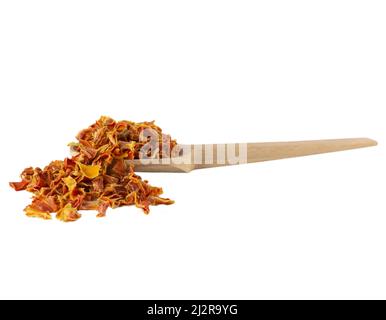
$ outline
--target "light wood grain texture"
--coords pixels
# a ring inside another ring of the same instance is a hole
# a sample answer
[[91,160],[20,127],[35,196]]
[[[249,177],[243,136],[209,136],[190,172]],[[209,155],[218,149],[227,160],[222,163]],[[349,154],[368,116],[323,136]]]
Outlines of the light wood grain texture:
[[[365,138],[355,138],[351,139],[320,140],[310,141],[280,142],[257,143],[237,144],[201,145],[183,145],[185,157],[176,158],[162,160],[136,160],[127,163],[134,164],[136,172],[188,172],[197,169],[211,168],[239,164],[241,163],[234,163],[235,159],[229,157],[226,151],[229,148],[238,151],[241,147],[246,147],[246,157],[243,163],[253,163],[274,160],[313,155],[355,149],[376,146],[377,142],[371,139]],[[205,150],[212,150],[209,154]],[[237,151],[235,155],[239,155]]]

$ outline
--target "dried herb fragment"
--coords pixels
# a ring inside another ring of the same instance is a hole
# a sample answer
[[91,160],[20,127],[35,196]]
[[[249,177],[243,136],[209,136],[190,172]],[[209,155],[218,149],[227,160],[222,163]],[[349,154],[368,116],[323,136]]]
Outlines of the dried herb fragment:
[[75,221],[81,217],[78,210],[96,210],[98,218],[105,216],[108,207],[114,208],[123,206],[132,205],[142,209],[145,213],[149,213],[149,206],[162,204],[167,205],[174,204],[172,200],[160,197],[163,192],[162,188],[152,186],[135,174],[133,166],[125,164],[125,160],[139,159],[140,150],[147,142],[140,139],[141,132],[146,129],[150,129],[156,133],[161,157],[170,156],[163,153],[164,145],[171,150],[177,145],[176,140],[171,140],[170,136],[163,134],[161,129],[152,122],[137,123],[128,121],[116,121],[108,117],[103,116],[96,123],[81,131],[76,137],[78,141],[69,144],[74,155],[61,161],[57,160],[52,162],[43,169],[37,168],[27,168],[21,173],[21,182],[11,182],[10,186],[17,191],[26,190],[33,193],[32,203],[24,209],[27,216],[45,219],[51,219],[51,213],[56,213],[57,219],[67,222]]

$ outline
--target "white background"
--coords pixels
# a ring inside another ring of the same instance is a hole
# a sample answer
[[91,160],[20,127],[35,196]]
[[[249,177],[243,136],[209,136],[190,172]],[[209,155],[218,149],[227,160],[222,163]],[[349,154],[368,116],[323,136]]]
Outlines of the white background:
[[[382,1],[76,1],[13,1],[0,1],[0,101],[1,123],[0,298],[251,299],[293,299],[386,298],[386,153],[385,149],[386,65],[386,3]],[[379,147],[334,154],[194,172],[190,174],[142,174],[154,184],[163,187],[167,196],[177,200],[174,206],[153,207],[149,216],[132,207],[109,210],[106,219],[95,219],[95,212],[86,212],[78,222],[66,224],[56,220],[46,221],[24,217],[23,210],[31,196],[25,192],[16,193],[8,186],[26,166],[44,166],[54,159],[62,159],[68,155],[67,143],[73,140],[79,130],[93,123],[101,115],[136,121],[154,120],[182,143],[273,141],[370,136],[380,142]]]

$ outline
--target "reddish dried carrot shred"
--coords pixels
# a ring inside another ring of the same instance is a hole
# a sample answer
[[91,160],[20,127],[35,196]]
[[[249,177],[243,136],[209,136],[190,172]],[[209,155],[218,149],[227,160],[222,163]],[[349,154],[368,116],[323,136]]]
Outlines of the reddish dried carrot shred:
[[149,206],[162,204],[169,205],[175,203],[171,200],[159,197],[163,192],[161,188],[155,187],[150,185],[134,172],[134,166],[125,164],[125,160],[131,160],[138,159],[140,151],[146,142],[140,142],[141,130],[150,129],[157,133],[157,137],[160,147],[160,157],[170,156],[162,153],[162,144],[170,143],[170,149],[174,148],[177,144],[175,140],[171,140],[170,136],[163,134],[161,129],[152,122],[137,123],[128,121],[116,121],[108,117],[103,116],[90,127],[79,132],[76,143],[70,143],[74,156],[61,161],[53,161],[43,169],[37,168],[27,168],[21,173],[21,182],[11,182],[10,186],[17,191],[26,190],[33,193],[32,203],[24,209],[27,216],[45,219],[51,219],[51,213],[56,213],[58,219],[66,222],[75,221],[81,217],[79,210],[97,210],[97,217],[104,217],[108,207],[114,208],[129,205],[134,205],[142,209],[145,213],[149,213]]

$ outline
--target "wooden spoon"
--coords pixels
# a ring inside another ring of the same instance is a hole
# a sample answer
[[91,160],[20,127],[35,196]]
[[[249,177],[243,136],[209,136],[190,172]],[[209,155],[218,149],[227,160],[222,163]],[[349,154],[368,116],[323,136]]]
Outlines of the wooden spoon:
[[[251,163],[297,157],[362,148],[367,147],[376,146],[377,142],[371,139],[365,138],[353,138],[351,139],[319,140],[313,141],[280,142],[233,144],[201,145],[181,145],[183,152],[179,157],[160,159],[154,159],[127,161],[130,164],[134,164],[136,172],[188,172],[197,169],[211,168],[246,163]],[[237,162],[227,154],[227,150],[245,150],[245,156],[243,161]]]

